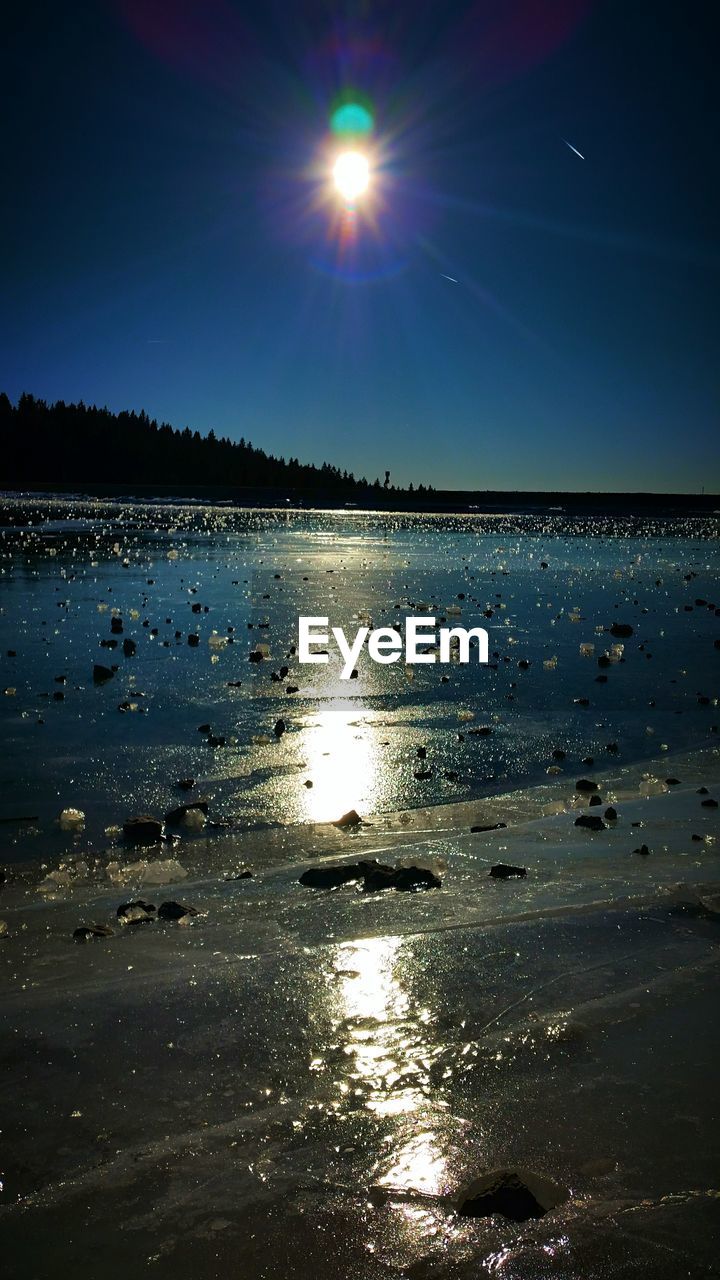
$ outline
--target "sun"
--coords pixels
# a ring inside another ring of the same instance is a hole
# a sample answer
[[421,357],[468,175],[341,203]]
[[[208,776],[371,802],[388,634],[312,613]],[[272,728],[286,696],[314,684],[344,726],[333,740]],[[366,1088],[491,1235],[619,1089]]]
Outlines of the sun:
[[333,178],[337,192],[349,203],[352,203],[368,189],[370,175],[369,164],[366,156],[357,151],[345,151],[338,156],[333,169]]

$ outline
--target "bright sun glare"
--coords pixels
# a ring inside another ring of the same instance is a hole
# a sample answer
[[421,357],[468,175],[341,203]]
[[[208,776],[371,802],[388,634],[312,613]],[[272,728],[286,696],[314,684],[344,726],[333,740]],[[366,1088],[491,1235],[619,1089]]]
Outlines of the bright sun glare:
[[369,181],[369,167],[367,158],[358,151],[347,151],[339,155],[334,166],[333,173],[336,190],[347,202],[353,202],[366,191]]

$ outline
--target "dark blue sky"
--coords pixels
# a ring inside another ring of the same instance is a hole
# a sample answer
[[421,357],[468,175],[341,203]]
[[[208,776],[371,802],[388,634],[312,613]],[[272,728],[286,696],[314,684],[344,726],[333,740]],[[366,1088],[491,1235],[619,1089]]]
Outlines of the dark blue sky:
[[[272,452],[336,464],[362,474],[450,487],[689,490],[718,486],[718,112],[712,4],[658,0],[504,0],[504,4],[361,0],[350,4],[223,0],[98,0],[92,4],[20,5],[6,28],[3,74],[3,299],[0,317],[0,389],[139,409],[172,423],[248,439]],[[375,112],[373,191],[358,213],[355,248],[342,256],[331,231],[337,210],[323,196],[329,113],[336,93],[348,86],[367,96]]]

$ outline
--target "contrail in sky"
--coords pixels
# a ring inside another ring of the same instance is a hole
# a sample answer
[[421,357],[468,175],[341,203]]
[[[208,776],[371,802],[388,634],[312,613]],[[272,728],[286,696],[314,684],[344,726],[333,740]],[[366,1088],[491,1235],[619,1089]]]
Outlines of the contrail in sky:
[[565,139],[563,137],[562,140],[568,148],[576,154],[580,158],[584,160],[585,158],[580,151]]
[[451,282],[456,283],[460,282],[455,278],[445,274],[446,273],[440,273],[443,278]]

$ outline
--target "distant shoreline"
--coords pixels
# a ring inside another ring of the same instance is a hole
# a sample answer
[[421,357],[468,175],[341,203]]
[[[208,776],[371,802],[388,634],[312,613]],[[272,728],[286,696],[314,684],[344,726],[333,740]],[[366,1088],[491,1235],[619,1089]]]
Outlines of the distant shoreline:
[[268,507],[379,512],[488,514],[494,512],[557,511],[593,514],[611,512],[615,514],[653,514],[664,516],[720,514],[720,494],[708,494],[619,492],[511,491],[494,490],[480,491],[439,490],[421,495],[401,491],[369,492],[356,502],[345,502],[337,492],[274,486],[270,487],[222,485],[104,483],[75,485],[39,483],[3,485],[0,495],[14,498],[105,499],[144,502],[193,501],[253,508]]

